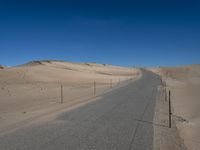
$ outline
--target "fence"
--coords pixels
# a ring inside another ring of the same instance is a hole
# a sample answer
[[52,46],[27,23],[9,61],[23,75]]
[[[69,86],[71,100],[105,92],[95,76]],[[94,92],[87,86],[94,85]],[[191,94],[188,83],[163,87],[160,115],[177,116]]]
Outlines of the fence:
[[62,82],[52,83],[32,82],[17,85],[13,86],[13,85],[6,84],[1,90],[0,96],[4,99],[0,104],[0,113],[3,114],[15,112],[17,111],[22,112],[29,112],[36,109],[43,108],[50,106],[54,107],[56,105],[64,104],[69,102],[76,101],[81,101],[81,99],[91,98],[100,94],[118,85],[123,82],[127,82],[134,77],[128,78],[117,78],[101,80],[101,82],[98,80],[94,80],[90,82],[84,83],[74,84],[60,83]]
[[[85,93],[88,93],[88,96],[95,96],[102,93],[103,92],[109,89],[112,89],[113,87],[118,85],[123,82],[131,80],[133,78],[124,79],[120,79],[121,78],[117,79],[111,79],[106,81],[108,82],[99,82],[95,80],[92,82],[88,83],[84,83],[74,86],[75,90],[77,87],[80,91],[81,87],[83,91],[83,87],[86,90]],[[61,89],[60,87],[61,93],[61,104],[63,104],[63,98],[64,100],[63,93],[63,88],[66,86],[61,85]]]

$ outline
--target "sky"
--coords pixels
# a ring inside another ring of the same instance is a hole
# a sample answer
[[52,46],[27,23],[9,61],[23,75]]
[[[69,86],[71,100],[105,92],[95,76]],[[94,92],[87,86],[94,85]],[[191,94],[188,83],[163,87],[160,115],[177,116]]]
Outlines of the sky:
[[42,0],[0,0],[0,64],[8,66],[12,66],[22,64],[34,60],[47,60],[47,59],[77,62],[93,62],[117,65],[126,66],[175,66],[191,64],[200,64],[200,1],[196,0],[135,0],[124,0],[122,1],[114,0],[50,0],[46,1]]

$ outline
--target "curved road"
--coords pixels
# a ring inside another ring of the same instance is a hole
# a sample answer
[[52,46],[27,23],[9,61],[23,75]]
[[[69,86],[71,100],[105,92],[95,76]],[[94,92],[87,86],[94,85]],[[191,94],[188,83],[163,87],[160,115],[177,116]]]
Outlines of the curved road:
[[141,150],[149,150],[153,149],[153,127],[151,123],[146,122],[153,122],[154,113],[154,109],[157,91],[157,87],[160,83],[160,80],[158,76],[142,69],[143,75],[140,79],[129,84],[109,92],[101,96],[101,98],[88,104],[64,113],[60,115],[55,119],[48,122],[30,126],[16,131],[0,137],[0,150]]

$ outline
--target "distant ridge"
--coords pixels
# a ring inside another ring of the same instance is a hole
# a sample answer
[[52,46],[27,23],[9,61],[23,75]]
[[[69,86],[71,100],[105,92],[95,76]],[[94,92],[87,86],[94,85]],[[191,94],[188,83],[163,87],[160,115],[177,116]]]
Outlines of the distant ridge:
[[34,61],[30,61],[24,64],[20,65],[21,66],[30,66],[39,65],[43,65],[45,63],[50,63],[51,64],[53,62],[65,62],[61,60],[32,60]]
[[196,77],[200,77],[200,64],[193,64],[189,65],[181,66],[177,67],[179,66],[173,67],[164,67],[154,68],[150,68],[150,70],[161,75],[163,75],[167,77],[170,77],[176,79],[180,79]]
[[76,64],[80,65],[95,66],[105,66],[103,67],[108,66],[120,67],[124,68],[125,67],[112,65],[106,64],[102,64],[94,62],[71,62],[60,60],[32,60],[34,61],[30,61],[24,64],[18,66],[36,66],[40,65],[51,64],[56,62],[65,63]]

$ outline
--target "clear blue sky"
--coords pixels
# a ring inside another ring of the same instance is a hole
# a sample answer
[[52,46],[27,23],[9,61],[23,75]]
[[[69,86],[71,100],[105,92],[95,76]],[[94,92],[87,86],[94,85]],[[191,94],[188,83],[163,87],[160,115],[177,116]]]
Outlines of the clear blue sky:
[[46,1],[42,0],[18,0],[14,1],[8,0],[0,0],[0,64],[11,66],[24,63],[28,61],[42,59],[53,59],[69,61],[105,63],[126,66],[171,66],[189,64],[200,63],[200,2],[197,0],[166,0],[150,1],[140,0],[134,1],[120,0],[122,1],[114,0],[50,0]]

